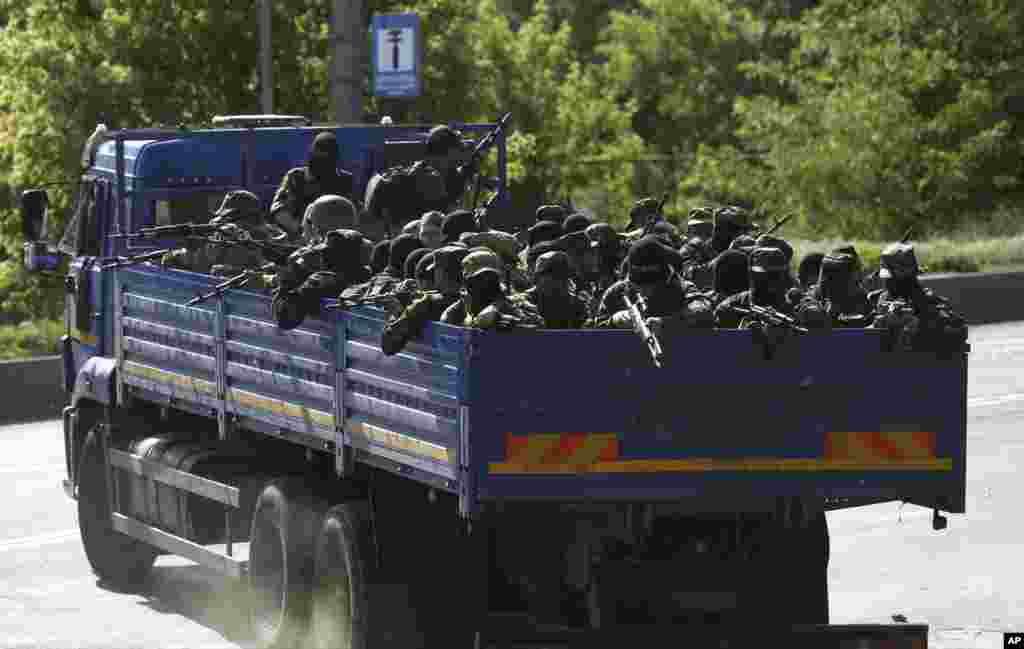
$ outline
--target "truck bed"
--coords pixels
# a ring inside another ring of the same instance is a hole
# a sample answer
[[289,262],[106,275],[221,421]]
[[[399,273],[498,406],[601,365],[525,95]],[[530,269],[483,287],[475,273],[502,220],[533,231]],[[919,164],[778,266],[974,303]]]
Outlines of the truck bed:
[[114,352],[120,363],[119,381],[133,396],[179,407],[334,453],[341,459],[368,463],[459,494],[462,512],[471,514],[481,502],[502,500],[575,501],[688,501],[728,511],[784,495],[859,500],[907,500],[953,512],[964,512],[967,354],[887,353],[878,331],[848,330],[793,337],[769,355],[749,331],[705,331],[666,339],[664,369],[654,368],[640,339],[628,331],[534,331],[484,332],[431,323],[422,338],[394,357],[384,356],[378,347],[384,312],[370,307],[328,312],[291,331],[278,330],[270,314],[270,295],[238,289],[192,308],[184,302],[216,282],[205,275],[141,265],[114,271]]

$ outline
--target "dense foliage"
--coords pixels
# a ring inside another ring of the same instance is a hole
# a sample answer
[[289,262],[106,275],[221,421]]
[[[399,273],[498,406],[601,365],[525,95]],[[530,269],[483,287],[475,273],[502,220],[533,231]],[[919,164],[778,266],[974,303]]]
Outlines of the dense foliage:
[[[410,121],[489,120],[507,110],[515,114],[511,162],[514,200],[524,209],[569,195],[619,224],[635,195],[673,192],[670,216],[699,201],[738,202],[777,214],[794,211],[805,233],[852,237],[892,237],[914,222],[922,236],[990,222],[1012,226],[1022,180],[1021,114],[1024,5],[1009,0],[414,0],[369,0],[362,18],[367,25],[373,12],[416,11],[424,20],[425,95],[404,107],[365,97],[367,118],[394,111]],[[27,277],[20,271],[20,245],[14,197],[20,188],[78,177],[80,146],[99,121],[112,127],[166,124],[201,124],[214,114],[258,111],[257,30],[252,3],[202,0],[0,0],[0,187],[0,308],[9,318],[54,317],[56,278]],[[331,121],[328,84],[331,6],[329,0],[274,3],[275,110]],[[68,208],[74,185],[50,187],[58,215]]]

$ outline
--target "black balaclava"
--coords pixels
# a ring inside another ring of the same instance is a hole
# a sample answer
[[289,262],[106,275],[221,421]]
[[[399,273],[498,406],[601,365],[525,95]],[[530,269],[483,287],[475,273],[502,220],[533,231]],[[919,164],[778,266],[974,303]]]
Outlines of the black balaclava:
[[338,157],[338,149],[336,135],[332,132],[322,132],[315,137],[311,148],[308,162],[311,175],[316,179],[321,181],[337,174]]
[[737,250],[727,250],[722,253],[712,262],[713,272],[712,287],[715,292],[724,296],[730,296],[748,289],[750,284],[747,255]]

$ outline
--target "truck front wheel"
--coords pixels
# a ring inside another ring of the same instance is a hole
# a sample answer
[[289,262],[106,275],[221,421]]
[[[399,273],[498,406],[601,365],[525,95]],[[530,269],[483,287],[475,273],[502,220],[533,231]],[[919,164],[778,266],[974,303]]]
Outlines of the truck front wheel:
[[286,649],[301,646],[309,614],[315,532],[322,517],[322,505],[297,480],[274,480],[264,487],[257,500],[253,516],[250,540],[249,579],[251,603],[250,620],[257,645],[265,649]]
[[111,523],[111,513],[108,502],[107,481],[107,472],[100,436],[102,432],[99,424],[90,430],[82,447],[78,471],[78,497],[77,502],[79,526],[85,553],[94,572],[101,581],[123,590],[134,590],[146,582],[158,552],[155,548],[143,542],[131,538],[114,530]]

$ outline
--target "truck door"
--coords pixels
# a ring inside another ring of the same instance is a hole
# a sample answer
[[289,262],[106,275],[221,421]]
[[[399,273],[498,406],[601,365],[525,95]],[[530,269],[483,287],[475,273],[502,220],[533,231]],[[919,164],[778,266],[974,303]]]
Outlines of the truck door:
[[111,183],[103,178],[84,177],[80,186],[77,201],[62,238],[58,245],[59,250],[73,259],[66,277],[65,316],[66,332],[69,338],[76,367],[86,360],[81,357],[81,345],[88,347],[89,356],[100,352],[101,331],[96,316],[97,309],[101,306],[100,275],[95,260],[102,254],[101,243],[103,239],[101,229],[105,217],[109,212],[111,200]]

